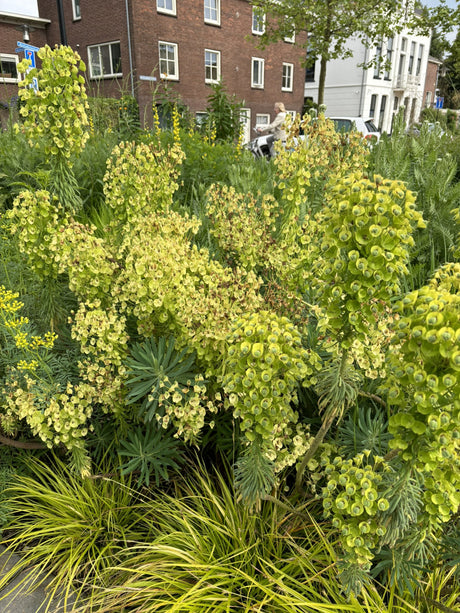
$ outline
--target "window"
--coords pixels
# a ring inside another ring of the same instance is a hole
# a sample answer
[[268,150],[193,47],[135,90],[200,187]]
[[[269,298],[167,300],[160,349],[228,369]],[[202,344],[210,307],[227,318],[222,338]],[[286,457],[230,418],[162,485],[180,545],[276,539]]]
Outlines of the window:
[[241,130],[242,134],[240,138],[242,143],[248,143],[251,138],[251,108],[240,108],[240,118]]
[[161,79],[178,80],[179,78],[178,55],[178,48],[177,44],[173,43],[159,41],[159,70]]
[[307,65],[305,75],[305,81],[308,82],[314,82],[315,80],[315,72],[316,60],[311,59],[311,65]]
[[378,125],[380,131],[382,130],[382,126],[383,124],[386,106],[387,98],[386,94],[385,96],[382,96],[380,104],[379,120]]
[[420,45],[418,51],[417,63],[416,70],[416,76],[419,76],[421,71],[421,67],[423,55],[424,47],[423,45]]
[[425,107],[431,107],[432,96],[432,92],[431,91],[427,91],[426,94],[425,103]]
[[88,47],[88,51],[90,71],[90,77],[94,78],[99,77],[106,77],[121,76],[122,74],[120,42],[113,42],[110,43],[92,46]]
[[382,44],[380,43],[376,45],[375,56],[374,72],[373,77],[376,79],[381,79],[380,75],[382,56]]
[[80,0],[72,0],[73,18],[73,20],[77,20],[81,19],[80,2]]
[[257,7],[253,7],[252,12],[252,33],[258,35],[264,34],[265,30],[265,13],[261,12]]
[[412,42],[410,51],[409,60],[408,70],[409,74],[413,74],[414,60],[416,43],[414,42]]
[[200,111],[202,112],[196,112],[195,117],[195,121],[197,126],[200,127],[205,125],[208,117],[208,113],[204,111]]
[[385,71],[384,75],[384,79],[389,80],[390,78],[391,64],[392,60],[393,44],[393,38],[389,38],[387,42],[386,61]]
[[251,75],[251,87],[263,89],[264,87],[264,59],[258,58],[252,58]]
[[204,0],[204,22],[216,25],[220,25],[220,0]]
[[220,52],[211,50],[205,49],[205,83],[215,83],[219,82],[220,78]]
[[18,60],[18,56],[14,55],[4,54],[0,54],[0,82],[17,82],[18,80],[17,66]]
[[375,94],[374,93],[371,97],[370,107],[369,114],[370,117],[373,118],[375,117],[375,111],[377,103],[377,95]]
[[270,122],[270,115],[268,114],[256,114],[256,126],[258,126],[262,127],[269,124]]
[[176,15],[176,0],[157,0],[157,11],[159,12],[166,13],[174,15]]
[[283,63],[282,74],[282,91],[293,91],[293,77],[294,65],[290,63]]
[[399,106],[399,99],[396,95],[394,98],[394,102],[393,109],[395,112],[398,110]]

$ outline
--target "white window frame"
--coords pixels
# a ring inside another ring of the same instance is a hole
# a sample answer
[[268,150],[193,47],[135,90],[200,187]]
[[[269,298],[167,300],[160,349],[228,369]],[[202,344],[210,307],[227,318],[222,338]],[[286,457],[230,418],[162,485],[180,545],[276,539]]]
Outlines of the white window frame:
[[[251,87],[257,89],[264,89],[264,81],[265,61],[263,58],[253,57],[251,59]],[[259,65],[260,80],[256,82],[254,77],[255,77],[254,65],[255,65],[256,61]]]
[[[19,63],[19,59],[18,55],[12,54],[0,53],[0,59],[16,65],[16,72],[17,70],[17,64]],[[0,76],[0,83],[16,83],[20,81],[20,75],[17,71],[17,77],[6,77]]]
[[80,0],[72,0],[73,22],[81,19],[81,13]]
[[292,92],[293,90],[294,64],[285,62],[283,62],[282,67],[282,84],[281,91]]
[[[220,25],[220,0],[204,0],[204,22],[211,25]],[[215,13],[215,18],[213,17],[212,13]]]
[[286,110],[286,116],[290,116],[293,123],[295,121],[297,114],[297,112],[293,110]]
[[93,65],[91,53],[92,49],[99,49],[99,58],[101,53],[101,49],[104,47],[108,47],[110,51],[110,56],[112,68],[113,71],[114,65],[113,67],[112,53],[112,46],[118,44],[120,47],[120,41],[110,41],[110,42],[93,45],[89,45],[87,48],[89,70],[90,74],[90,78],[98,79],[119,77],[122,76],[122,72],[103,73],[103,64],[100,60],[101,74],[93,74]]
[[270,122],[270,115],[268,114],[263,113],[259,113],[257,114],[256,115],[256,127],[262,127],[268,125]]
[[[214,84],[219,82],[221,77],[221,55],[220,51],[209,49],[205,49],[205,83]],[[212,78],[207,77],[207,73],[208,68],[212,71],[214,67],[216,71],[216,78]],[[216,60],[217,60],[215,64],[213,62],[212,64],[207,62],[207,54],[211,54],[215,56]]]
[[284,36],[283,39],[285,42],[294,44],[295,42],[295,30],[293,30],[291,35]]
[[197,111],[195,114],[195,121],[197,126],[200,127],[204,125],[207,120],[209,113],[205,111]]
[[[173,42],[158,40],[158,56],[159,60],[158,65],[161,79],[179,81],[179,66],[178,51],[178,47],[177,43],[171,43]],[[168,58],[162,58],[161,52],[162,46],[169,46],[173,48],[174,52],[174,56],[173,61]],[[168,64],[172,61],[174,63],[175,72],[173,75],[166,72],[161,72],[161,62],[165,60]]]
[[156,2],[157,12],[172,15],[176,15],[176,0],[170,0],[171,5],[171,9],[165,6],[160,6],[160,4],[166,5],[165,4],[169,1],[167,0],[156,0]]
[[252,33],[255,35],[262,36],[265,32],[266,15],[260,11],[257,7],[252,7]]

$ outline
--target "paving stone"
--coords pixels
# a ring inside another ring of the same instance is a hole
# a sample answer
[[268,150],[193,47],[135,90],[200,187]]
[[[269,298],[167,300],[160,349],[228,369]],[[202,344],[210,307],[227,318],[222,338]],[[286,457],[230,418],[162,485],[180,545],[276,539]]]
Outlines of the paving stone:
[[[28,577],[30,571],[24,570],[14,575],[5,587],[0,592],[0,613],[46,613],[71,613],[74,609],[74,597],[69,597],[66,607],[63,598],[57,595],[50,601],[47,589],[48,580],[35,587],[33,578]],[[20,562],[20,557],[15,554],[11,554],[4,546],[0,545],[0,579],[2,578]]]

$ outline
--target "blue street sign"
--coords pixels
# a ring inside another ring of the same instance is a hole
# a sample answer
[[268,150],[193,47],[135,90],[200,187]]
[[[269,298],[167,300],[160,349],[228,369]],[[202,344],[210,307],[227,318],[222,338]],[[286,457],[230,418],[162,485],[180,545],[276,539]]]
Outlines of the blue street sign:
[[26,50],[36,52],[38,52],[40,48],[39,48],[35,46],[31,45],[21,42],[18,41],[16,46],[22,50]]
[[435,108],[439,109],[443,109],[444,97],[437,96],[436,99]]
[[29,68],[31,69],[36,67],[35,56],[35,52],[28,49],[24,49],[25,59],[32,61]]

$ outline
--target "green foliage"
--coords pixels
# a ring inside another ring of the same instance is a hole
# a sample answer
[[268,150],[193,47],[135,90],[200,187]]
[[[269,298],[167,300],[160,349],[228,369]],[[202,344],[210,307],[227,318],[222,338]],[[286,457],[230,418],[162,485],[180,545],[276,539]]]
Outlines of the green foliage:
[[244,452],[239,456],[234,469],[234,475],[235,489],[240,495],[243,501],[250,506],[258,502],[271,492],[275,481],[275,467],[273,462],[265,456],[257,442],[248,446]]
[[126,398],[127,405],[142,401],[139,413],[139,417],[146,422],[158,422],[166,428],[170,419],[175,426],[179,426],[180,418],[186,413],[185,419],[188,423],[191,433],[186,438],[196,435],[198,431],[202,426],[202,420],[197,415],[199,424],[193,426],[193,417],[194,407],[199,407],[200,403],[206,392],[206,387],[202,376],[198,374],[195,364],[195,356],[190,354],[186,348],[180,351],[175,350],[175,338],[160,337],[157,343],[153,337],[133,346],[126,361],[126,365],[128,369],[126,384],[128,391]]
[[411,253],[409,269],[411,273],[406,282],[411,290],[424,285],[437,268],[451,258],[451,251],[457,239],[453,230],[453,209],[457,207],[460,199],[460,189],[458,181],[459,156],[456,150],[456,138],[452,142],[448,136],[440,136],[439,131],[429,129],[428,124],[423,122],[418,136],[409,135],[405,133],[403,114],[401,112],[396,118],[391,137],[383,137],[378,146],[373,148],[370,159],[370,167],[375,172],[386,177],[390,176],[405,182],[408,188],[417,194],[417,205],[426,223],[427,229],[414,234],[415,243]]
[[368,452],[371,460],[375,456],[385,456],[388,450],[388,444],[391,437],[388,431],[388,420],[383,411],[366,406],[361,401],[358,405],[355,411],[348,414],[346,419],[342,422],[338,431],[337,444],[339,445],[341,453],[348,459],[353,457],[359,453]]
[[121,440],[119,455],[128,459],[120,468],[123,475],[139,472],[138,486],[144,484],[148,487],[153,474],[156,486],[160,486],[160,480],[169,481],[170,471],[179,471],[180,456],[178,440],[173,438],[171,432],[167,433],[154,425],[149,424],[145,426],[138,426],[130,429],[127,440]]
[[56,458],[46,462],[30,458],[27,464],[33,476],[22,475],[8,490],[14,515],[8,525],[8,539],[2,542],[11,550],[21,552],[20,560],[12,569],[1,577],[0,586],[5,586],[20,571],[24,570],[37,587],[48,580],[48,596],[50,600],[61,589],[66,599],[72,594],[78,598],[98,582],[103,569],[113,563],[130,542],[141,537],[136,516],[136,498],[129,485],[103,476],[83,479],[69,471],[62,461]]
[[389,611],[375,591],[368,590],[361,603],[355,598],[347,599],[333,578],[335,572],[334,537],[326,527],[319,526],[307,511],[300,516],[265,502],[256,514],[238,501],[235,492],[228,484],[226,474],[209,474],[201,465],[189,472],[186,479],[178,483],[173,495],[159,494],[146,502],[143,521],[148,530],[148,541],[131,545],[123,566],[115,565],[104,573],[102,589],[92,596],[94,609],[110,612],[125,610],[141,610],[145,613],[161,612],[204,613],[231,611],[246,613],[259,609],[279,613],[305,613],[330,611],[331,607],[346,613],[369,613]]
[[206,127],[214,132],[216,141],[228,141],[232,142],[237,141],[240,135],[241,127],[241,109],[244,102],[237,100],[235,93],[230,97],[227,92],[223,82],[221,82],[211,85],[211,92],[208,97],[206,110],[207,116],[205,123]]
[[[398,130],[370,151],[359,137],[338,135],[324,116],[304,118],[305,141],[282,151],[266,173],[235,146],[179,130],[179,110],[173,107],[173,131],[136,134],[138,142],[121,142],[107,155],[120,133],[93,134],[90,152],[75,136],[71,155],[55,164],[63,192],[72,183],[65,167],[75,174],[87,208],[78,210],[56,199],[56,184],[48,164],[19,178],[12,163],[5,183],[18,180],[25,188],[2,220],[1,246],[2,264],[2,429],[13,443],[36,436],[43,444],[71,452],[61,482],[72,469],[71,489],[80,501],[89,492],[98,502],[89,509],[99,517],[114,517],[82,475],[98,469],[90,462],[102,458],[111,472],[136,473],[140,510],[131,508],[132,525],[143,516],[141,533],[116,528],[131,539],[111,550],[99,532],[94,537],[95,571],[86,582],[88,533],[81,536],[82,550],[72,544],[58,559],[71,564],[70,579],[98,589],[104,580],[108,609],[177,610],[308,611],[335,606],[344,611],[386,610],[382,601],[370,596],[370,571],[387,587],[386,602],[395,603],[397,590],[412,589],[410,603],[422,592],[433,599],[437,591],[415,586],[441,558],[438,540],[459,509],[458,264],[445,265],[422,287],[419,282],[427,271],[423,245],[429,236],[431,269],[456,254],[458,206],[455,164],[424,126],[416,139]],[[223,472],[217,484],[204,470],[185,487],[178,475],[185,442],[195,444],[210,464],[228,459],[234,469],[235,491],[226,484],[232,477]],[[52,537],[47,551],[44,525],[39,517],[36,541],[27,530],[27,546],[38,544],[44,568],[60,550]],[[323,505],[327,516],[323,533],[305,511],[305,496],[318,516]],[[280,484],[290,486],[293,474],[282,470],[297,464],[296,495],[285,501]],[[412,192],[414,187],[431,228],[426,232]],[[41,345],[49,328],[60,337],[49,348]],[[63,516],[61,486],[53,483],[59,513]],[[52,509],[53,497],[48,494],[34,504]],[[424,268],[419,277],[407,278],[419,259]],[[175,495],[148,492],[156,483]],[[20,320],[19,297],[31,322]],[[339,593],[338,572],[349,597]],[[375,411],[374,403],[385,407],[385,417]],[[31,350],[38,350],[36,371]],[[389,170],[378,174],[377,163]],[[416,290],[403,295],[403,286]],[[29,134],[37,138],[35,123]]]

